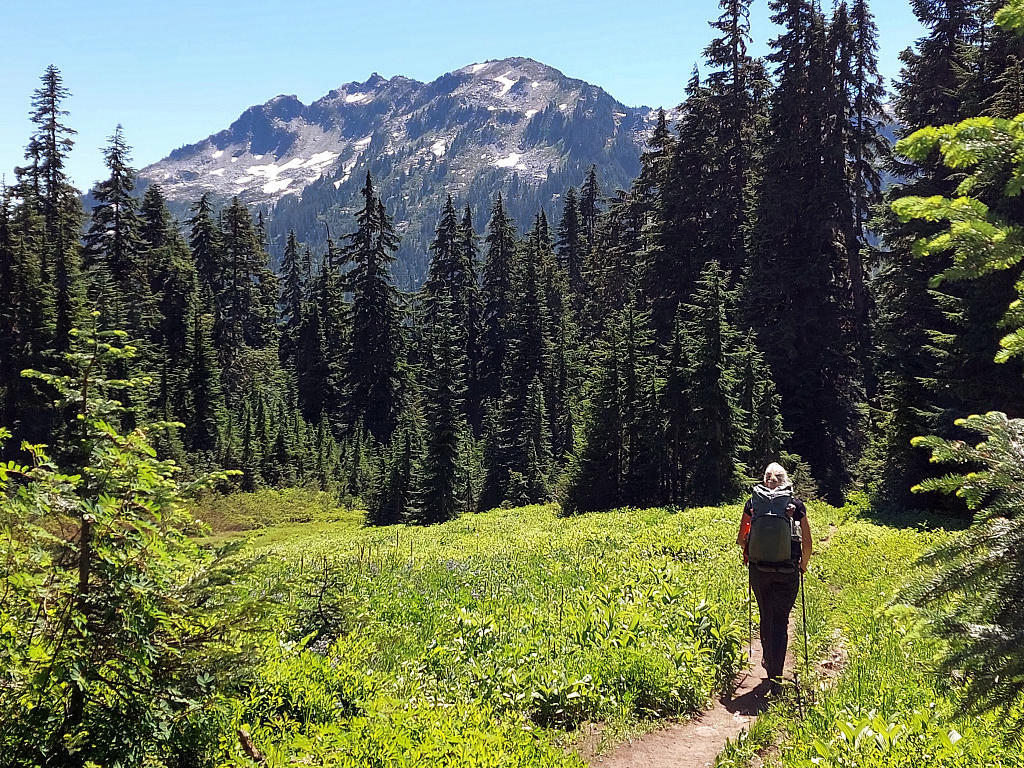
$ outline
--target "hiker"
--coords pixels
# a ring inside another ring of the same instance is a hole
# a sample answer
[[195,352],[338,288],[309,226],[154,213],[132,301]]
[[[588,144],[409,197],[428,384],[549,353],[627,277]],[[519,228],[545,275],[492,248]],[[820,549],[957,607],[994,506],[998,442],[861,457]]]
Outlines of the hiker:
[[802,573],[806,571],[812,548],[811,534],[805,504],[793,494],[787,471],[779,463],[770,463],[764,471],[764,482],[755,486],[750,499],[745,504],[737,543],[741,546],[743,563],[749,566],[749,582],[759,609],[763,661],[770,692],[774,694],[780,690],[788,640],[788,619],[798,594]]

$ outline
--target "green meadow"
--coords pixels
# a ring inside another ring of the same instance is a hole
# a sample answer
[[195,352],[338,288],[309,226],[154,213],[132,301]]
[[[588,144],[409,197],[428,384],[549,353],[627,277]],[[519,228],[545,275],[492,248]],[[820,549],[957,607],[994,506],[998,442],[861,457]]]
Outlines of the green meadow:
[[[263,492],[208,501],[196,511],[222,531],[209,544],[244,537],[245,588],[264,596],[269,607],[261,620],[260,661],[248,665],[218,708],[223,764],[251,765],[234,734],[244,728],[271,765],[390,766],[580,766],[575,748],[581,724],[602,723],[606,751],[621,737],[699,712],[743,667],[747,645],[746,579],[734,543],[739,507],[621,510],[562,519],[550,505],[477,513],[435,527],[364,527],[362,513],[334,508],[321,494]],[[1023,765],[1018,748],[1007,743],[996,718],[960,716],[954,706],[956,680],[936,680],[930,669],[939,649],[920,617],[892,602],[918,554],[947,535],[940,527],[879,524],[858,507],[811,506],[811,521],[820,545],[805,583],[812,670],[805,669],[800,638],[793,638],[801,679],[759,719],[751,734],[728,746],[720,765],[747,765],[757,753],[782,766],[942,766]]]

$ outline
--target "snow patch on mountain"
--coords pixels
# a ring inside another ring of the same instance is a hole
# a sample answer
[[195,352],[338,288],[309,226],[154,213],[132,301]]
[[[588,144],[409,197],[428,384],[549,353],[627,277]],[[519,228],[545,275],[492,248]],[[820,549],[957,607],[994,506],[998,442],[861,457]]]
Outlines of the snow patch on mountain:
[[273,205],[289,195],[300,199],[307,187],[319,181],[339,192],[338,203],[347,207],[369,169],[393,186],[391,195],[412,205],[435,188],[453,191],[470,188],[482,174],[493,181],[496,169],[534,185],[566,167],[578,168],[601,159],[588,153],[626,153],[634,158],[647,139],[654,110],[626,107],[595,86],[568,77],[546,65],[523,57],[471,64],[426,84],[400,76],[385,79],[376,73],[363,83],[346,83],[308,106],[293,96],[280,96],[246,110],[228,129],[175,151],[167,158],[140,171],[141,180],[160,183],[167,198],[187,205],[207,193],[223,198],[237,195],[250,204]]
[[508,78],[507,74],[491,78],[500,84],[501,88],[497,95],[501,97],[505,96],[516,83],[518,81]]
[[506,157],[495,161],[494,166],[505,168],[517,167],[519,160],[522,156],[521,154],[513,152]]

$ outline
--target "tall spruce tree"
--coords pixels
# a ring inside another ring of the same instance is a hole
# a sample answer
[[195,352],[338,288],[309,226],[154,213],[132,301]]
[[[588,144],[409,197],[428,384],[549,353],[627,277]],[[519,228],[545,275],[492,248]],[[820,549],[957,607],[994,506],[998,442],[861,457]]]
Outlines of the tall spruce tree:
[[67,157],[73,148],[76,132],[65,123],[68,112],[61,106],[70,94],[57,67],[49,65],[41,78],[42,85],[32,96],[30,119],[35,127],[26,152],[29,166],[18,169],[19,178],[24,176],[33,193],[30,199],[37,205],[44,221],[44,237],[41,255],[41,276],[45,284],[51,286],[54,308],[53,342],[59,351],[67,348],[70,330],[78,320],[83,296],[83,287],[80,275],[79,235],[82,219],[82,211],[78,193],[71,183],[65,169]]
[[414,486],[414,516],[420,523],[435,523],[453,519],[464,511],[468,500],[464,497],[466,462],[462,453],[464,433],[467,427],[464,410],[464,399],[466,394],[467,360],[462,337],[456,330],[458,320],[450,297],[443,296],[435,303],[426,336],[423,397],[425,418],[424,448],[416,470]]
[[282,364],[294,365],[299,340],[300,330],[303,324],[308,294],[308,276],[301,249],[296,239],[294,231],[290,230],[287,237],[282,261],[283,279],[281,302],[283,321],[281,332],[280,349]]
[[735,497],[741,485],[744,417],[737,398],[738,381],[737,360],[738,335],[727,314],[735,305],[735,294],[728,289],[728,274],[715,262],[709,262],[702,272],[692,302],[685,306],[680,330],[685,340],[685,358],[689,383],[690,432],[688,452],[691,458],[690,472],[687,481],[687,498],[690,503],[707,504],[721,503]]
[[486,247],[482,278],[482,325],[481,338],[480,389],[482,399],[490,398],[495,403],[501,398],[501,383],[505,372],[509,316],[513,310],[514,288],[518,270],[517,247],[517,236],[515,225],[506,213],[500,192],[495,200],[488,225],[485,240]]
[[678,137],[666,167],[666,189],[661,202],[662,245],[646,266],[645,286],[652,312],[652,321],[657,341],[664,345],[671,336],[678,306],[692,295],[705,255],[705,208],[711,204],[706,194],[708,161],[712,153],[710,124],[707,118],[710,108],[708,90],[701,85],[696,70],[686,88],[686,100],[682,106],[683,114],[677,126]]
[[482,357],[483,305],[480,284],[479,266],[480,254],[479,237],[474,228],[472,211],[468,203],[463,212],[460,230],[460,250],[462,269],[465,276],[466,302],[465,322],[467,365],[467,385],[466,410],[474,435],[479,436],[481,432],[483,416],[482,409],[483,392],[482,373]]
[[595,165],[591,165],[586,175],[585,180],[580,190],[579,208],[581,229],[586,251],[588,252],[594,247],[596,234],[597,220],[599,215],[602,211],[603,196]]
[[404,522],[411,519],[415,510],[414,493],[414,483],[423,452],[423,419],[418,405],[412,400],[403,408],[390,443],[384,452],[378,487],[367,518],[374,525],[390,525]]
[[398,415],[398,365],[401,358],[402,334],[398,290],[394,287],[390,269],[399,240],[392,223],[374,189],[371,176],[368,172],[361,192],[362,206],[356,214],[356,230],[348,235],[344,255],[353,265],[346,277],[348,290],[352,293],[351,324],[351,340],[345,372],[348,403],[347,424],[353,428],[362,423],[378,441],[389,441]]
[[134,197],[135,173],[130,164],[130,149],[124,139],[121,126],[117,125],[104,152],[105,163],[110,172],[110,177],[96,185],[93,195],[97,202],[92,211],[90,226],[84,237],[84,260],[90,275],[90,299],[100,311],[103,327],[126,329],[138,338],[148,337],[155,319],[156,310],[151,289],[151,281],[141,233],[142,223],[138,215],[139,201]]
[[26,368],[42,368],[42,351],[49,345],[53,327],[53,295],[43,275],[42,266],[45,243],[45,225],[31,186],[23,186],[21,202],[12,201],[12,190],[5,189],[0,200],[0,417],[17,438],[39,442],[52,442],[49,399],[20,374]]
[[545,251],[551,251],[544,218],[538,213],[533,229],[522,246],[522,265],[513,288],[514,292],[505,326],[507,348],[502,373],[499,427],[502,449],[506,451],[509,476],[502,500],[514,503],[534,503],[548,499],[551,455],[550,428],[544,385],[548,379],[552,354],[549,317],[543,278]]
[[[707,208],[703,233],[705,260],[716,260],[729,273],[731,282],[737,282],[747,261],[747,214],[752,201],[756,154],[765,117],[762,93],[766,85],[762,67],[749,56],[750,30],[749,13],[751,0],[720,0],[721,15],[710,25],[719,34],[703,51],[709,69],[705,82],[705,94],[694,117],[704,120],[708,128],[707,147],[708,161],[700,195]],[[699,131],[692,123],[686,131],[691,134]]]
[[[940,298],[929,286],[930,279],[948,265],[943,255],[914,256],[913,243],[934,228],[916,221],[900,222],[887,203],[906,195],[930,196],[951,193],[955,184],[937,158],[916,164],[894,155],[887,170],[899,180],[889,189],[875,227],[881,234],[886,248],[877,254],[872,290],[879,313],[874,327],[881,413],[878,435],[868,458],[877,469],[876,503],[901,507],[922,503],[910,494],[910,488],[930,473],[926,455],[909,444],[913,437],[929,433],[948,434],[954,414],[944,415],[942,376],[937,376],[935,356],[928,351],[936,339],[955,339],[954,326],[944,314]],[[952,0],[914,4],[914,11],[927,33],[899,56],[903,65],[892,102],[901,126],[896,135],[903,137],[929,124],[944,125],[965,117],[965,103],[972,100],[962,91],[959,73],[966,69],[978,27],[975,0]]]
[[761,342],[770,368],[775,372],[785,422],[792,431],[791,448],[809,459],[816,478],[830,501],[840,502],[860,447],[860,389],[847,261],[848,206],[850,201],[842,141],[836,139],[836,123],[830,117],[837,101],[824,19],[808,0],[773,0],[773,20],[785,30],[773,43],[779,85],[774,94],[754,224],[754,257],[744,285],[745,316]]

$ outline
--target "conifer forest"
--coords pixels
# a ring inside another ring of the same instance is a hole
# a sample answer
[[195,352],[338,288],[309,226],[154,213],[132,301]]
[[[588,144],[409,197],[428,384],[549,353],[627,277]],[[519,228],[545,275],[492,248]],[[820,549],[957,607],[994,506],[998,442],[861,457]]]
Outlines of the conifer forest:
[[[1024,6],[986,0],[909,0],[925,32],[900,54],[901,72],[890,88],[879,73],[876,18],[867,0],[769,0],[778,33],[761,59],[751,55],[750,0],[724,0],[677,109],[660,111],[629,188],[608,188],[597,165],[522,222],[499,192],[483,218],[455,190],[436,213],[425,282],[402,290],[391,272],[402,229],[367,172],[354,217],[309,246],[293,232],[278,245],[267,235],[274,208],[202,196],[175,218],[158,183],[139,185],[127,133],[116,125],[102,154],[110,175],[89,191],[74,188],[65,161],[80,148],[67,102],[76,74],[51,65],[28,100],[32,131],[0,201],[0,624],[0,766],[427,765],[583,765],[564,735],[586,722],[634,722],[692,714],[746,662],[747,596],[730,549],[737,512],[698,513],[742,501],[770,461],[784,463],[817,522],[831,521],[834,585],[807,586],[813,617],[835,610],[895,655],[908,647],[842,589],[857,581],[836,542],[866,542],[872,591],[901,588],[904,602],[941,615],[925,647],[940,673],[898,685],[920,699],[833,712],[825,699],[803,701],[782,765],[1022,765],[1020,617],[1024,410],[1024,208]],[[827,736],[826,724],[872,711],[905,720],[905,761]],[[260,543],[228,533],[286,523],[345,529],[339,544]],[[598,595],[608,612],[629,602],[635,647],[607,628],[596,646]],[[280,505],[273,521],[217,527],[233,504]],[[835,627],[823,618],[810,627],[812,652],[826,654]],[[849,639],[843,651],[858,674],[883,676]],[[599,515],[621,509],[633,538]],[[703,545],[671,527],[686,515]],[[738,764],[758,733],[729,747]],[[921,555],[921,580],[897,584]],[[940,720],[911,720],[930,700]],[[917,510],[932,523],[899,528]],[[514,603],[544,606],[527,621]],[[962,692],[942,689],[942,676],[962,681]]]

